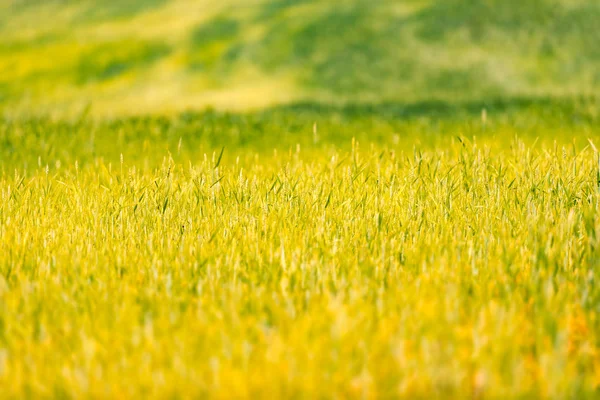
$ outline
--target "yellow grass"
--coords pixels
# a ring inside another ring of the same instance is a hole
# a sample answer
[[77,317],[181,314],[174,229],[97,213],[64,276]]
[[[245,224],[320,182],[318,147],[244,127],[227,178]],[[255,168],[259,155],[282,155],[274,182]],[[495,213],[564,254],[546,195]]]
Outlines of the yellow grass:
[[596,154],[580,140],[578,146],[495,141],[479,145],[463,139],[412,151],[383,145],[361,147],[354,141],[350,149],[293,150],[271,154],[242,151],[224,158],[220,151],[184,164],[167,157],[159,168],[138,158],[110,164],[98,158],[81,166],[75,163],[5,171],[0,178],[0,385],[3,397],[83,397],[346,398],[418,398],[595,397],[600,387],[599,291],[597,281],[600,228]]

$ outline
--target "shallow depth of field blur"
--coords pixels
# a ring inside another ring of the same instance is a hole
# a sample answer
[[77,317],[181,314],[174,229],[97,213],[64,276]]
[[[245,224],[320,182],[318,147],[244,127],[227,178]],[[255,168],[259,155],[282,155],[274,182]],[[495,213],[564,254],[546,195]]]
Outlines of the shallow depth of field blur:
[[590,0],[346,0],[101,1],[0,0],[0,398],[527,398],[600,398],[600,157],[600,3]]
[[414,101],[436,99],[454,101],[506,96],[575,96],[596,94],[600,88],[600,28],[600,4],[591,0],[450,0],[440,1],[406,0],[350,1],[272,0],[172,1],[162,0],[98,1],[24,0],[1,0],[0,13],[0,106],[25,112],[76,112],[89,105],[99,114],[107,115],[178,111],[206,106],[244,110],[297,101],[348,102]]

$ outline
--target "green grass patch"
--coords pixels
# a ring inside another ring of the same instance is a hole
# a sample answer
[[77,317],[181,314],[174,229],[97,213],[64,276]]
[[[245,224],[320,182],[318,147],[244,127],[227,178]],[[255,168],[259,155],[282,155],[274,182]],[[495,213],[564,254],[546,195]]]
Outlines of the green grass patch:
[[158,42],[131,41],[120,41],[117,43],[109,43],[96,46],[82,53],[75,72],[73,75],[77,83],[82,84],[92,82],[109,80],[117,77],[122,74],[133,71],[147,68],[162,58],[168,56],[171,50],[168,45]]

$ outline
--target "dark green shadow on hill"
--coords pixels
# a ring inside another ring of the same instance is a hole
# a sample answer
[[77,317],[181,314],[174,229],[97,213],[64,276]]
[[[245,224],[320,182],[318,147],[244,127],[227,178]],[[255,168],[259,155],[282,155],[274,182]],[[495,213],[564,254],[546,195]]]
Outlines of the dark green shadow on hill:
[[329,103],[303,102],[278,106],[262,111],[265,115],[282,113],[301,116],[328,116],[335,115],[350,118],[362,118],[367,117],[392,120],[415,119],[444,119],[459,120],[467,117],[480,116],[484,110],[489,115],[507,115],[531,112],[541,115],[547,114],[556,117],[568,117],[593,122],[600,118],[600,97],[582,97],[575,98],[551,97],[502,97],[479,100],[454,102],[441,100],[430,100],[415,102],[348,103],[338,105]]
[[496,30],[513,35],[523,32],[533,32],[547,29],[553,20],[562,16],[561,7],[553,1],[543,0],[529,0],[525,1],[509,0],[489,0],[485,1],[473,0],[447,0],[433,3],[410,19],[419,25],[417,32],[422,39],[440,41],[447,39],[448,35],[455,33],[460,30],[468,32],[468,40],[478,42],[485,39]]
[[238,20],[224,16],[218,16],[218,17],[197,27],[192,33],[190,47],[187,60],[189,69],[193,72],[200,72],[215,75],[224,75],[231,71],[233,58],[232,53],[233,48],[231,44],[241,33],[241,25]]
[[408,18],[407,23],[414,23],[418,26],[417,33],[420,38],[427,41],[442,42],[461,31],[469,34],[461,40],[478,44],[487,40],[496,41],[503,38],[517,42],[538,38],[543,50],[549,51],[548,47],[566,45],[577,46],[568,50],[581,51],[581,55],[594,55],[600,48],[600,31],[597,27],[600,16],[600,3],[591,1],[578,3],[569,8],[556,1],[540,0],[490,0],[486,1],[472,0],[448,0],[441,2],[434,2],[428,7]]
[[4,102],[8,102],[8,101],[12,96],[10,92],[11,88],[7,84],[3,83],[0,83],[0,104],[1,106]]
[[192,34],[192,39],[195,45],[199,47],[218,41],[231,39],[239,33],[240,27],[239,22],[233,19],[221,16],[199,26]]
[[122,74],[132,70],[140,70],[148,67],[162,58],[167,56],[171,52],[171,48],[167,44],[160,42],[126,41],[120,41],[112,43],[105,43],[87,50],[80,58],[79,62],[75,69],[75,82],[78,84],[84,84],[92,82],[100,82],[112,79]]
[[261,8],[257,16],[257,21],[268,21],[272,18],[280,15],[290,9],[298,6],[306,4],[310,4],[313,0],[273,0],[265,3]]

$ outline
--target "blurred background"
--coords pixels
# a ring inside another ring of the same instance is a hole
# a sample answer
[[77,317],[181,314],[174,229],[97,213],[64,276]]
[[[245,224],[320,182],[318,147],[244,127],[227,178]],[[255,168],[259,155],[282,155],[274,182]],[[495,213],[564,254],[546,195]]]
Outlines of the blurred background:
[[279,0],[127,0],[80,1],[53,0],[0,0],[0,109],[5,113],[76,113],[88,107],[95,115],[112,116],[150,113],[170,113],[209,107],[227,110],[251,110],[291,103],[342,104],[418,103],[423,101],[466,102],[492,98],[510,99],[591,96],[600,89],[600,2],[596,0]]

